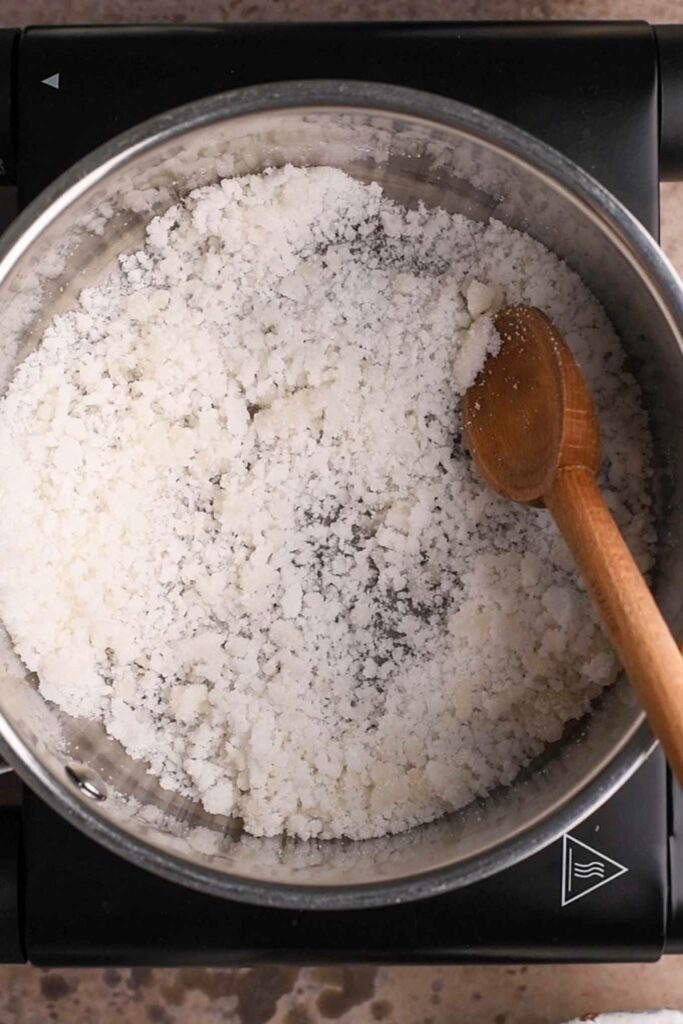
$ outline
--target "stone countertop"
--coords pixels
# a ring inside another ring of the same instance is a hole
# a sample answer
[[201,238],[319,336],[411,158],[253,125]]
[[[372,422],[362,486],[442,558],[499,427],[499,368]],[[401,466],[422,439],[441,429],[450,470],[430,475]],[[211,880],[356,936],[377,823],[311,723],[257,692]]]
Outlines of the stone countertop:
[[[165,969],[42,970],[30,967],[0,967],[0,1024],[92,1024],[114,1019],[120,1024],[276,1024],[383,1022],[387,1024],[553,1024],[583,1014],[617,1010],[644,1010],[665,1006],[683,1010],[683,958],[670,957],[655,965],[548,966],[419,968],[355,967],[296,969],[280,966],[241,970]],[[683,21],[683,0],[329,0],[129,0],[0,0],[0,25],[75,23],[169,22],[173,23],[233,20],[451,19],[646,18],[652,22]],[[683,185],[667,184],[662,189],[662,236],[665,249],[683,272]]]
[[647,1010],[664,1006],[683,1010],[683,958],[671,957],[656,965],[415,967],[374,967],[354,966],[315,968],[266,967],[251,969],[65,969],[43,970],[23,966],[0,968],[0,1020],[5,1024],[102,1024],[111,1020],[121,1024],[331,1024],[375,1024],[556,1024],[581,1015],[618,1010]]

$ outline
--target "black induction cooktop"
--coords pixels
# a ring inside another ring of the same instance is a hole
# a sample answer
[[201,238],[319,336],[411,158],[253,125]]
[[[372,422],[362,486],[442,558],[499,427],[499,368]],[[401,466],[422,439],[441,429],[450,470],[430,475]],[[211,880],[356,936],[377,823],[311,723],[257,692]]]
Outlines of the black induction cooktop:
[[[202,96],[260,82],[307,78],[350,78],[408,85],[463,100],[514,122],[566,153],[612,190],[656,237],[659,223],[658,180],[683,176],[683,29],[616,23],[449,23],[86,28],[46,28],[0,32],[0,215],[8,218],[79,157],[122,130],[158,112]],[[319,963],[326,961],[369,961],[397,963],[646,960],[683,948],[683,804],[658,750],[605,805],[563,837],[515,867],[468,888],[414,903],[361,911],[305,912],[262,908],[215,899],[166,882],[119,859],[80,834],[25,789],[4,779],[0,807],[0,960],[60,965]]]

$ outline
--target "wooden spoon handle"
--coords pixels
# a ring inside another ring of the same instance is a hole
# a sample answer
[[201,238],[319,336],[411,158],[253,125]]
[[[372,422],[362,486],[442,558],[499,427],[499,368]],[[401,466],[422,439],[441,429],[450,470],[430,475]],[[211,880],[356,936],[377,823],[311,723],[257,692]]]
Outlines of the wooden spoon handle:
[[605,628],[678,780],[683,786],[683,658],[599,490],[592,471],[586,467],[571,467],[559,471],[544,501],[557,523],[575,560]]

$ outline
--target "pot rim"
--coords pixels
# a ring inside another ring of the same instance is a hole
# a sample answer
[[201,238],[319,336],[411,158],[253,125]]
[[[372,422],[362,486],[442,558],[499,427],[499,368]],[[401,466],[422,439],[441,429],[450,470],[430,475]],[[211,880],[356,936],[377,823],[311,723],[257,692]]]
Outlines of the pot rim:
[[[456,129],[544,178],[601,226],[658,296],[660,305],[683,352],[679,324],[683,325],[683,287],[673,266],[650,235],[622,203],[578,165],[543,142],[506,121],[458,101],[400,86],[339,80],[311,80],[253,86],[197,100],[154,117],[126,131],[92,151],[58,177],[25,208],[0,240],[0,283],[48,224],[84,193],[138,155],[186,132],[221,121],[282,110],[317,112],[334,109],[401,116],[410,121]],[[122,857],[167,879],[216,896],[265,906],[306,910],[361,909],[429,897],[478,881],[523,859],[560,837],[604,802],[635,772],[656,746],[642,711],[619,743],[607,753],[589,776],[565,793],[560,802],[481,855],[476,853],[457,863],[392,880],[345,886],[299,884],[252,880],[199,865],[174,854],[160,852],[155,846],[111,823],[91,804],[86,804],[42,764],[0,711],[0,749],[23,780],[45,801],[88,836]]]

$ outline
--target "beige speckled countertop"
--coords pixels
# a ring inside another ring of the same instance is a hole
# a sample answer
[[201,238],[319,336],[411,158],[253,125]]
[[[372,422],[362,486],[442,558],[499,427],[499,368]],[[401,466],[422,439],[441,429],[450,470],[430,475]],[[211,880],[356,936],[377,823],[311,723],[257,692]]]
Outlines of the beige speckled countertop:
[[[683,958],[667,958],[657,965],[615,966],[399,968],[348,967],[298,970],[282,967],[236,970],[168,969],[42,970],[26,967],[0,967],[0,1024],[92,1024],[115,1019],[120,1024],[268,1024],[293,1024],[379,1022],[390,1024],[555,1024],[573,1016],[611,1010],[642,1010],[665,1006],[683,1010]],[[67,23],[254,20],[429,19],[645,18],[653,22],[683,21],[683,0],[329,0],[79,0],[0,0],[0,25]],[[683,272],[683,184],[663,187],[663,245]]]

